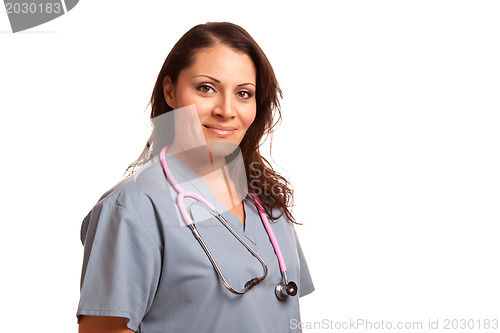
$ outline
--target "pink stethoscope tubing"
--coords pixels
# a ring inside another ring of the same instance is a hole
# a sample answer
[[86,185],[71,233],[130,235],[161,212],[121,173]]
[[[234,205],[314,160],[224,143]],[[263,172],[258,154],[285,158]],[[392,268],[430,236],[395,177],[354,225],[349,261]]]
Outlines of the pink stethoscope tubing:
[[[185,191],[176,181],[167,165],[165,156],[168,149],[166,145],[160,152],[160,160],[166,176],[169,181],[178,193],[177,202],[180,212],[185,222],[191,229],[207,254],[210,260],[221,277],[227,289],[236,294],[243,294],[256,284],[262,280],[267,276],[267,266],[263,260],[236,232],[233,228],[229,226],[221,214],[219,214],[211,203],[199,194],[189,191]],[[236,291],[230,287],[196,228],[191,217],[188,213],[184,203],[185,197],[190,197],[205,204],[214,212],[221,222],[225,224],[238,239],[265,267],[265,274],[260,278],[256,278],[249,281],[245,286],[245,290],[241,292]],[[288,282],[286,266],[279,245],[258,197],[255,193],[251,193],[257,205],[258,211],[274,250],[278,260],[282,276],[282,280],[276,287],[276,295],[281,300],[286,299],[288,295],[294,296],[297,291],[297,285],[293,282]]]

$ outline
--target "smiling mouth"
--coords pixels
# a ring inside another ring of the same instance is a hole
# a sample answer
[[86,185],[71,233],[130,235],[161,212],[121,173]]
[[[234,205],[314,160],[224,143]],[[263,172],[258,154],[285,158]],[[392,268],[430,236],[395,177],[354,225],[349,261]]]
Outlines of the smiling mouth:
[[235,132],[235,128],[232,127],[220,126],[203,125],[208,131],[208,132],[213,134],[219,137],[223,137],[221,138],[227,137],[231,135]]

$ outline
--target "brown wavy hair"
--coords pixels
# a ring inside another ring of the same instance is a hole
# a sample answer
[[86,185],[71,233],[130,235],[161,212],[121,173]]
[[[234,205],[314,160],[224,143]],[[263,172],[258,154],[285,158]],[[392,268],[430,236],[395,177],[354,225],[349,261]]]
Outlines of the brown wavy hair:
[[[174,46],[166,58],[157,78],[150,101],[151,109],[151,119],[174,109],[165,102],[163,87],[164,78],[169,75],[171,82],[175,85],[182,70],[192,65],[194,57],[199,50],[221,44],[248,55],[252,60],[256,68],[256,117],[240,144],[240,148],[245,166],[247,180],[250,190],[257,194],[265,212],[274,220],[285,214],[288,219],[294,223],[301,224],[296,222],[291,212],[293,204],[293,191],[289,182],[275,171],[267,160],[260,153],[261,139],[270,136],[281,119],[281,113],[279,100],[283,95],[271,65],[265,54],[248,32],[238,25],[227,22],[207,22],[209,23],[196,25],[183,35]],[[151,147],[149,139],[143,151],[136,161],[129,166],[126,171],[131,175],[137,167],[148,161],[151,157]],[[273,209],[278,209],[278,215],[274,216]],[[246,197],[256,204],[251,195]]]

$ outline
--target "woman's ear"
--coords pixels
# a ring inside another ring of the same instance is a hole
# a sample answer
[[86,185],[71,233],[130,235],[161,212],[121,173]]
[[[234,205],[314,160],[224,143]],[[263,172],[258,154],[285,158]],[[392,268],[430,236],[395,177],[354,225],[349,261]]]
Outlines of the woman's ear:
[[173,109],[175,109],[174,104],[175,106],[175,91],[174,86],[171,80],[170,76],[167,75],[164,79],[163,82],[163,91],[165,100],[168,105]]

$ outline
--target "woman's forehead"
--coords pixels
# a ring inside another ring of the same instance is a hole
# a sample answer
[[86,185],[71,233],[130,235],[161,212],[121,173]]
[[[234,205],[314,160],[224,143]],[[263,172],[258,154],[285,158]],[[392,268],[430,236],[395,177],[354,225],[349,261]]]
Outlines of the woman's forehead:
[[242,81],[255,84],[256,76],[256,71],[255,66],[251,58],[246,54],[235,50],[229,47],[222,45],[216,45],[218,46],[202,49],[195,54],[193,64],[184,70],[185,74],[191,77],[201,75],[206,75],[221,81]]

